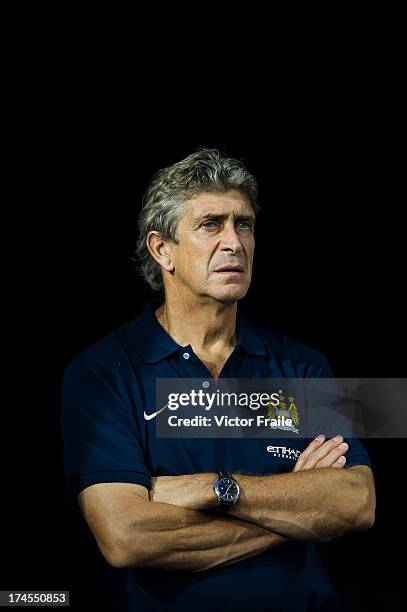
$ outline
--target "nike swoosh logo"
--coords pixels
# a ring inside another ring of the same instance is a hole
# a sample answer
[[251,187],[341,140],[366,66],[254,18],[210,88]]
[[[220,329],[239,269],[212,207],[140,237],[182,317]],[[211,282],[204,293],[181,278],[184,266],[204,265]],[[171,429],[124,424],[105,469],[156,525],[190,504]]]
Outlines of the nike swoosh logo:
[[168,404],[168,402],[164,407],[154,413],[148,414],[144,411],[144,417],[146,421],[150,420],[154,418],[164,410],[167,408]]

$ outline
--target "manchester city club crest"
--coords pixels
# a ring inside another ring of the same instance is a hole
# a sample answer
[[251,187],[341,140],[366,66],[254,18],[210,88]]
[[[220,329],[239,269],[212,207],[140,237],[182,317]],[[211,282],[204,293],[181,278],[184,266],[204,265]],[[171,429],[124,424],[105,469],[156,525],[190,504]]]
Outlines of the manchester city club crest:
[[279,398],[277,405],[274,405],[271,400],[268,409],[267,415],[271,422],[270,424],[270,428],[275,429],[281,429],[285,431],[290,431],[298,434],[300,421],[299,413],[295,403],[295,399],[292,395],[288,396],[288,402],[282,390],[279,390],[278,394]]

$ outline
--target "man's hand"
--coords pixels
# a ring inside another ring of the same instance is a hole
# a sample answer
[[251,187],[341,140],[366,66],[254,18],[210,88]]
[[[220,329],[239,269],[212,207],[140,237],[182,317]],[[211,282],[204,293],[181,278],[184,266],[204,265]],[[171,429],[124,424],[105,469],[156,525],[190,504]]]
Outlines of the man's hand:
[[172,476],[161,476],[152,478],[152,489],[149,496],[151,501],[176,505],[187,509],[203,511],[213,509],[217,504],[217,498],[213,487],[218,475],[214,473],[197,473],[199,474]]
[[343,468],[346,463],[346,459],[345,454],[348,449],[348,444],[344,443],[342,436],[336,436],[333,438],[325,441],[325,436],[321,435],[314,439],[308,446],[299,456],[293,470],[295,472],[307,470],[315,468],[324,468],[328,467],[337,468]]

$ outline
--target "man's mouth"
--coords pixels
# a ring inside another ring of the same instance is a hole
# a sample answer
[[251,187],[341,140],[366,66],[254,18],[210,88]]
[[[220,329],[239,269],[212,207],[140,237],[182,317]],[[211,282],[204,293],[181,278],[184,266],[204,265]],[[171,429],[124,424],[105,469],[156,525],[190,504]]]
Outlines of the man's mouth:
[[240,274],[244,272],[243,268],[241,266],[237,265],[227,265],[219,268],[215,270],[215,272],[225,274],[229,274],[236,273]]

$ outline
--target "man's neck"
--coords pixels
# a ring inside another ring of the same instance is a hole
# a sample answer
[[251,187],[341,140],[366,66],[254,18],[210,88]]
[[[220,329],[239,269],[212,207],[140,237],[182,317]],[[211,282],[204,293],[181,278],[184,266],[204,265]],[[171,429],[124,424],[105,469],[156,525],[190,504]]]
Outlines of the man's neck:
[[223,304],[212,300],[200,301],[195,298],[179,300],[175,298],[167,297],[163,304],[155,311],[158,321],[171,337],[181,346],[191,345],[196,354],[220,356],[230,352],[236,342],[236,327],[237,303]]

